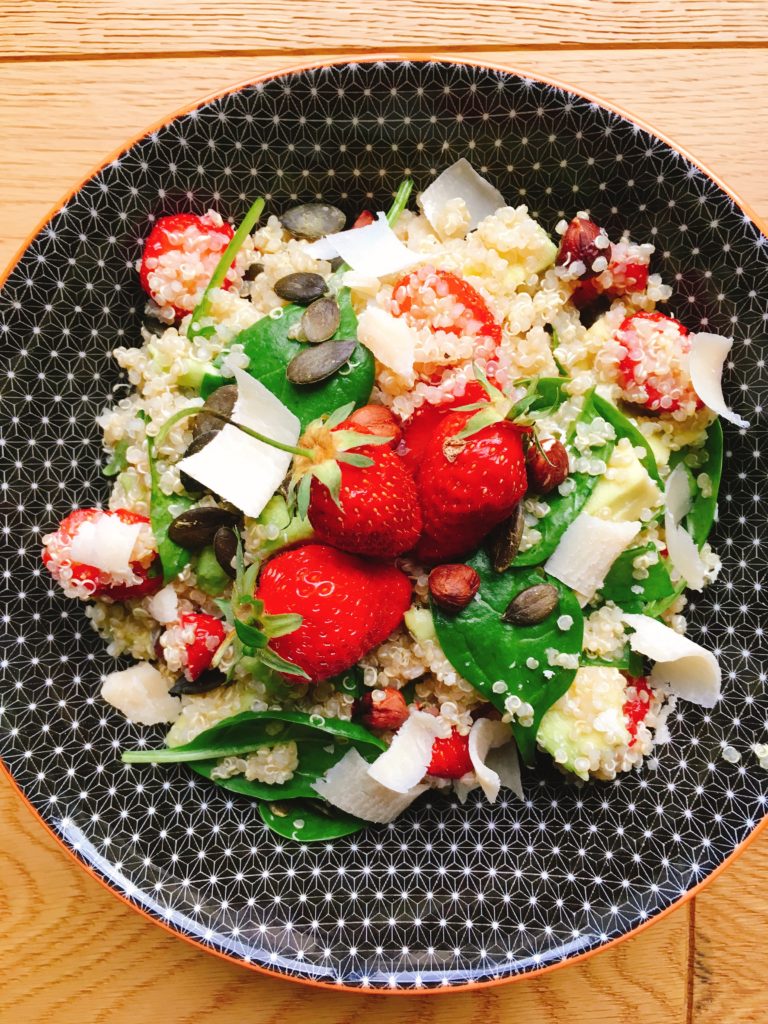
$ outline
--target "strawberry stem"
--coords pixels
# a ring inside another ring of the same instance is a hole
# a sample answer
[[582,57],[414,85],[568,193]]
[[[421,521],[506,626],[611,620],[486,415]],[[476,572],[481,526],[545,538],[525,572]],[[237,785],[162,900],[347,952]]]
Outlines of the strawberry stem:
[[184,418],[204,412],[228,425],[235,427],[250,436],[270,446],[294,455],[312,459],[314,453],[309,449],[297,446],[291,446],[275,440],[231,419],[216,411],[202,406],[182,409],[169,418],[162,426],[155,438],[155,449],[159,448],[173,426]]

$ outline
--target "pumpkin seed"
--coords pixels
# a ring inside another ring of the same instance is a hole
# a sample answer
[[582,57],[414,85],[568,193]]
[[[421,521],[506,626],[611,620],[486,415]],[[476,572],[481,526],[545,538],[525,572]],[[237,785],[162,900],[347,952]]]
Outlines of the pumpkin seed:
[[341,210],[331,205],[320,203],[311,203],[293,207],[286,211],[279,217],[284,228],[296,238],[311,240],[317,240],[329,234],[341,231],[345,227],[346,217]]
[[277,295],[287,301],[302,305],[308,305],[325,294],[326,290],[326,283],[323,277],[319,274],[304,272],[293,272],[279,279],[273,286]]
[[158,337],[163,335],[170,325],[162,322],[150,316],[145,316],[142,320],[142,327],[152,336]]
[[523,531],[524,519],[522,505],[518,504],[512,514],[492,531],[488,539],[487,546],[494,569],[498,572],[503,572],[511,566],[518,552]]
[[310,385],[325,379],[341,368],[349,359],[355,349],[357,342],[345,340],[343,341],[328,341],[305,348],[290,361],[286,369],[286,376],[291,383],[299,385]]
[[315,300],[308,306],[301,318],[301,327],[306,341],[314,344],[323,342],[333,337],[339,327],[340,321],[340,310],[337,302],[334,298],[326,297]]
[[231,528],[227,526],[222,526],[216,532],[213,538],[213,550],[218,563],[230,578],[234,579],[236,575],[236,571],[233,564],[237,549],[237,540],[235,534]]
[[232,527],[240,522],[240,514],[226,509],[214,506],[201,506],[181,512],[171,523],[168,529],[168,536],[173,542],[186,549],[193,550],[201,548],[210,543],[219,529],[224,526]]
[[203,406],[200,413],[195,417],[192,428],[193,438],[209,433],[218,433],[225,425],[221,419],[214,416],[206,415],[207,409],[228,417],[232,414],[238,395],[237,386],[233,384],[221,386],[212,392]]
[[210,692],[226,683],[226,678],[223,673],[215,669],[207,669],[196,679],[190,682],[183,674],[169,691],[171,696],[194,695]]
[[[192,441],[185,451],[183,457],[191,456],[202,450],[217,434],[219,430],[209,430],[194,437]],[[190,493],[202,493],[206,488],[181,468],[179,472],[180,481],[184,489]]]
[[252,263],[246,270],[243,275],[243,281],[250,282],[256,279],[264,270],[264,265],[261,263]]
[[510,602],[502,616],[502,621],[521,626],[529,626],[538,624],[548,617],[558,605],[559,597],[557,589],[549,584],[537,584],[524,589]]

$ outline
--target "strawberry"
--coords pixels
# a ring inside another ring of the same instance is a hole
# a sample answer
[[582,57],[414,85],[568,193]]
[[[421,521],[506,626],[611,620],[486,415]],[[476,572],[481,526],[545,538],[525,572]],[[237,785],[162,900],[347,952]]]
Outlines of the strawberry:
[[372,212],[368,210],[362,210],[351,227],[354,229],[365,227],[373,224],[375,219]]
[[476,381],[469,381],[462,397],[455,397],[438,405],[425,403],[417,409],[404,425],[402,442],[398,448],[398,452],[412,473],[416,476],[419,464],[434,432],[446,414],[457,407],[483,400],[486,396],[482,385]]
[[643,677],[635,677],[626,675],[627,687],[635,689],[636,695],[627,700],[623,706],[623,712],[631,738],[629,746],[633,746],[636,741],[639,724],[644,721],[650,706],[652,695],[647,679]]
[[428,563],[459,561],[477,546],[492,528],[508,517],[525,493],[527,484],[521,428],[506,419],[489,423],[464,438],[459,436],[473,416],[472,410],[447,413],[432,435],[423,454],[416,480],[424,518],[423,534],[415,550],[416,557]]
[[[370,650],[385,640],[400,624],[411,601],[411,583],[407,576],[394,566],[368,562],[324,544],[312,543],[281,552],[268,562],[261,572],[256,593],[268,615],[294,613],[302,616],[301,625],[290,633],[270,639],[270,648],[280,656],[303,669],[313,683],[335,676],[352,667]],[[300,681],[296,676],[284,673],[288,681]]]
[[215,653],[225,638],[225,629],[222,620],[206,613],[184,613],[179,620],[184,642],[184,648],[182,658],[182,665],[185,677],[192,683],[205,671],[210,667]]
[[579,309],[583,309],[593,303],[601,296],[611,299],[623,295],[644,291],[647,287],[649,274],[648,257],[637,251],[639,247],[623,242],[613,247],[610,261],[606,270],[595,277],[580,281],[573,293],[573,301]]
[[432,331],[440,331],[466,337],[476,337],[479,343],[486,338],[489,343],[489,356],[501,342],[501,326],[495,319],[482,295],[464,279],[450,272],[425,265],[410,273],[395,284],[392,295],[391,311],[394,316],[404,316],[417,327],[427,326]]
[[391,430],[383,434],[358,430],[353,418],[336,421],[349,410],[342,408],[325,421],[317,421],[308,428],[301,442],[304,449],[312,453],[312,458],[297,456],[292,485],[298,484],[298,511],[309,519],[318,539],[347,551],[379,558],[393,558],[412,548],[421,533],[422,519],[415,482],[407,467],[391,447],[392,439]]
[[[159,571],[156,548],[147,517],[124,509],[113,511],[94,509],[78,509],[69,514],[61,523],[56,531],[43,537],[42,561],[51,574],[61,585],[68,596],[85,600],[103,598],[113,601],[123,601],[140,598],[156,592],[162,586],[162,575]],[[94,524],[103,517],[115,517],[127,525],[139,524],[147,528],[140,531],[134,547],[139,556],[126,567],[122,578],[92,565],[72,560],[69,551],[82,526],[88,523]]]
[[473,770],[468,748],[469,738],[468,734],[462,735],[454,727],[447,738],[438,738],[433,741],[431,761],[427,773],[435,777],[449,779],[458,779]]
[[[211,212],[201,215],[189,213],[175,214],[158,219],[146,241],[140,267],[140,281],[147,294],[160,306],[171,306],[179,318],[194,309],[222,254],[234,234],[233,227]],[[224,281],[222,288],[231,288],[235,279],[230,275]]]
[[691,342],[687,329],[677,320],[658,312],[637,312],[625,318],[616,335],[616,340],[623,348],[625,353],[618,363],[617,380],[626,401],[644,406],[654,412],[673,412],[686,405],[692,412],[703,405],[693,390],[687,363]]

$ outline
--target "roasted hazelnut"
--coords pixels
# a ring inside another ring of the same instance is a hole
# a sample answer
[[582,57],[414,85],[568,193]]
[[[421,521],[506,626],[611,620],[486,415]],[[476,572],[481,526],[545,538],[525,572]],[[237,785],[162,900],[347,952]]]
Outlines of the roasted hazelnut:
[[555,264],[572,270],[575,277],[585,280],[596,276],[607,268],[611,258],[611,249],[610,242],[604,230],[584,215],[577,215],[568,225],[562,237]]
[[569,459],[567,451],[562,443],[554,438],[549,437],[542,440],[538,444],[532,441],[529,445],[526,452],[526,459],[528,486],[529,491],[542,495],[549,493],[561,484],[569,474]]
[[466,564],[457,563],[440,565],[433,569],[430,574],[428,583],[431,596],[435,603],[444,610],[456,612],[460,611],[468,605],[478,591],[480,584],[480,577],[474,569]]
[[368,728],[376,730],[390,730],[395,731],[403,725],[409,714],[405,699],[400,691],[394,688],[386,688],[367,692],[355,701],[353,709],[353,717]]

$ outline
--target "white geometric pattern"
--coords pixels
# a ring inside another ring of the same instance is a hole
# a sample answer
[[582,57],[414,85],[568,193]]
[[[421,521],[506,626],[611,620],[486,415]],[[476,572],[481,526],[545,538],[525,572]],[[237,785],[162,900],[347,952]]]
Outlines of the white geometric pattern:
[[[2,369],[3,632],[0,752],[26,795],[53,829],[118,890],[203,944],[280,972],[365,987],[440,987],[528,971],[600,944],[650,918],[711,872],[766,812],[768,778],[747,748],[768,733],[763,605],[766,472],[764,337],[768,320],[768,244],[717,185],[660,141],[597,105],[549,86],[480,68],[412,62],[332,67],[278,79],[220,98],[145,138],[88,182],[36,237],[0,294]],[[265,193],[270,213],[296,200],[327,199],[354,213],[375,199],[380,207],[407,173],[421,189],[446,164],[464,154],[513,201],[524,201],[549,230],[563,217],[585,208],[614,235],[629,227],[634,239],[657,244],[654,266],[675,289],[670,307],[692,330],[702,325],[737,338],[726,390],[755,426],[744,436],[726,429],[726,465],[715,545],[725,556],[722,577],[690,606],[691,635],[716,651],[724,667],[724,698],[711,713],[684,704],[671,722],[672,740],[641,773],[577,789],[546,769],[526,775],[527,802],[470,800],[465,807],[432,795],[393,824],[319,846],[304,846],[269,834],[251,803],[215,787],[179,766],[122,766],[120,748],[161,741],[161,730],[131,726],[97,697],[100,674],[114,668],[78,606],[64,599],[39,566],[40,537],[73,507],[105,500],[100,435],[93,419],[120,380],[109,350],[137,338],[143,302],[133,265],[155,215],[214,207],[236,222],[254,197]],[[726,743],[746,753],[737,765],[720,757]]]

